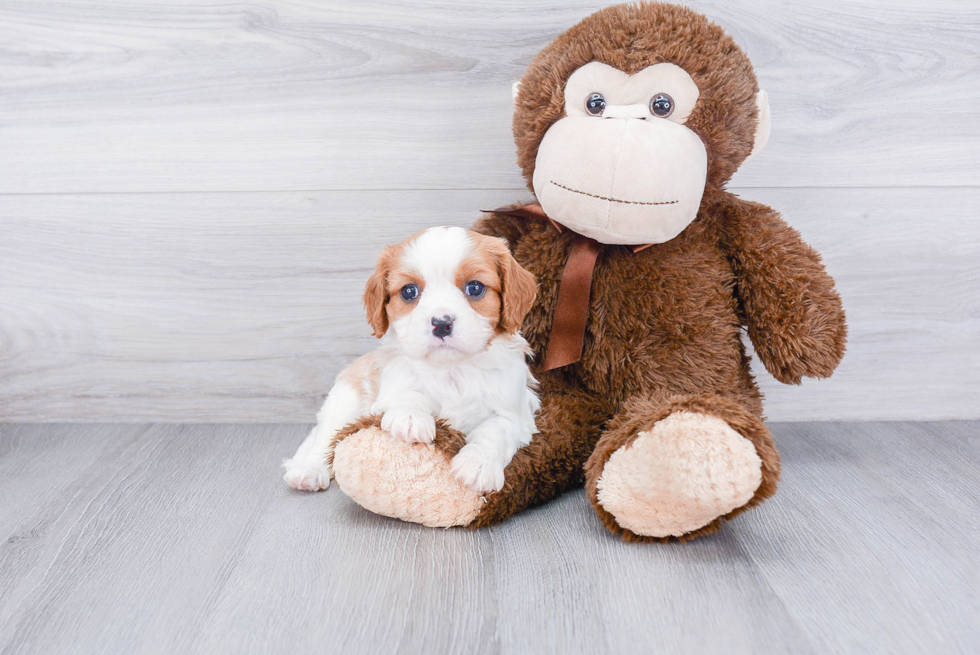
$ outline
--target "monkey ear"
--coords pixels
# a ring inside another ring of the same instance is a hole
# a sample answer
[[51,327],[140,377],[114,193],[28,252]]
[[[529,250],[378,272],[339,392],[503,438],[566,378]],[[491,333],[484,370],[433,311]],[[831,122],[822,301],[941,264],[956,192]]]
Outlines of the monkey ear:
[[763,149],[769,139],[771,128],[771,112],[768,99],[767,91],[761,90],[756,94],[756,100],[758,108],[758,123],[756,129],[752,151],[744,161],[749,161]]
[[494,241],[501,241],[492,251],[497,261],[501,282],[501,305],[499,328],[513,335],[519,330],[525,316],[530,309],[535,299],[537,292],[537,284],[533,275],[518,264],[506,243],[498,239]]
[[387,286],[388,271],[391,258],[389,248],[385,248],[380,257],[375,271],[367,282],[363,296],[363,302],[366,309],[368,321],[372,328],[374,336],[380,338],[387,332],[389,325],[386,307],[388,301]]

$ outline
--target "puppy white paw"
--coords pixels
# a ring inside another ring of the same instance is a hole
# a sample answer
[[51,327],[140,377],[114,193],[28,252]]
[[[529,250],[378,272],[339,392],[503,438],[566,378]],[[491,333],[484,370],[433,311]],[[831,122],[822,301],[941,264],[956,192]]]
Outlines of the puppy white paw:
[[496,454],[487,451],[474,444],[468,444],[461,449],[451,462],[451,469],[456,478],[475,491],[485,493],[498,491],[503,487],[505,479],[504,472],[504,465]]
[[387,410],[382,417],[381,428],[396,438],[409,442],[414,442],[430,444],[434,441],[436,430],[435,419],[431,414],[413,410],[397,409]]
[[298,490],[311,491],[317,491],[329,488],[332,475],[330,468],[323,463],[288,460],[283,464],[287,469],[283,479],[291,487]]

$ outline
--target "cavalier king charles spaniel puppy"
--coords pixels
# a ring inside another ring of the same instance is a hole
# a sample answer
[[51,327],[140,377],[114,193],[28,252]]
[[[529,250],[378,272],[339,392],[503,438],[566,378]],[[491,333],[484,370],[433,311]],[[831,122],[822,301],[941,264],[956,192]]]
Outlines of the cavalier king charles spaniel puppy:
[[437,415],[466,436],[466,444],[450,463],[457,479],[479,493],[497,491],[504,485],[504,470],[518,449],[531,441],[539,402],[527,361],[532,352],[518,330],[537,293],[535,279],[514,260],[505,241],[456,227],[434,227],[414,235],[402,243],[385,248],[364,292],[364,304],[375,336],[381,338],[380,348],[358,359],[340,373],[317,417],[317,424],[291,460],[284,461],[286,482],[293,488],[313,491],[327,488],[333,475],[327,460],[333,448],[335,434],[346,425],[365,415],[382,414],[381,427],[395,439],[430,444],[435,436]]

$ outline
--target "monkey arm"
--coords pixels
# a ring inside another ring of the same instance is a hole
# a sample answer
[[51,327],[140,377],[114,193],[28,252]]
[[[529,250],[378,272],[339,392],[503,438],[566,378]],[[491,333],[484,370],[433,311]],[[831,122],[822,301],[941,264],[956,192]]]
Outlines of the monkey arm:
[[816,251],[802,241],[798,232],[783,221],[776,211],[766,206],[727,196],[723,213],[724,242],[735,273],[742,320],[758,355],[768,371],[782,383],[799,384],[802,377],[829,377],[844,355],[847,331],[841,300]]

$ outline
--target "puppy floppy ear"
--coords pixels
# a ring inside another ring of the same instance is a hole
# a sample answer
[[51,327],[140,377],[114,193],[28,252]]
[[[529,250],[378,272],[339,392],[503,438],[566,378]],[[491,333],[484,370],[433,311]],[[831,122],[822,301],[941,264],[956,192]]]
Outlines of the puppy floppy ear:
[[506,243],[502,239],[494,238],[490,251],[496,260],[501,282],[501,307],[499,328],[511,334],[517,333],[525,316],[530,309],[535,299],[537,291],[537,286],[535,278],[532,274],[520,266],[511,253]]
[[388,331],[389,323],[386,308],[388,301],[387,282],[392,256],[391,247],[386,247],[382,252],[375,271],[368,280],[363,295],[363,302],[366,309],[368,321],[372,328],[374,336],[380,338]]

